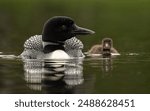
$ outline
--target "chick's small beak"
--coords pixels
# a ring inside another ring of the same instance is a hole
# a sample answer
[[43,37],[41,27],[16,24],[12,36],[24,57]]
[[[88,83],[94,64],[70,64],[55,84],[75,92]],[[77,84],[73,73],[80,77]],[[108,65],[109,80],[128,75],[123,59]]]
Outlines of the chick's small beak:
[[72,31],[72,34],[79,35],[83,35],[94,34],[95,32],[89,29],[83,28],[76,25],[74,25],[74,27]]

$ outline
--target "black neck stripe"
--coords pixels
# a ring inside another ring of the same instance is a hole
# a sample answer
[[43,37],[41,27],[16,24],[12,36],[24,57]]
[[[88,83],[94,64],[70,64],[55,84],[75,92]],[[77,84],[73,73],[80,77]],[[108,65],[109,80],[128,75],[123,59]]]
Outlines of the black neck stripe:
[[[62,45],[46,45],[44,48],[43,52],[46,53],[47,53],[57,50],[64,50],[64,46]],[[61,56],[61,55],[60,54],[60,56]]]

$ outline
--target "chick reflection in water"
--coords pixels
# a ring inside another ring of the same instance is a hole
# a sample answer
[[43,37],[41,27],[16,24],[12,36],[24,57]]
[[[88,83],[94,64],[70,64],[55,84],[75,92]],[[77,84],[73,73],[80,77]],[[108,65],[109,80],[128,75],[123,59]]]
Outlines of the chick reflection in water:
[[110,58],[105,58],[103,59],[102,60],[102,70],[104,74],[102,75],[105,76],[110,75],[110,73],[113,69],[113,60]]
[[74,59],[66,61],[60,61],[59,59],[59,62],[54,60],[43,61],[30,59],[31,60],[26,60],[24,61],[25,79],[28,85],[28,87],[34,90],[41,91],[47,93],[74,93],[74,90],[76,86],[81,85],[84,81],[83,74],[82,59]]

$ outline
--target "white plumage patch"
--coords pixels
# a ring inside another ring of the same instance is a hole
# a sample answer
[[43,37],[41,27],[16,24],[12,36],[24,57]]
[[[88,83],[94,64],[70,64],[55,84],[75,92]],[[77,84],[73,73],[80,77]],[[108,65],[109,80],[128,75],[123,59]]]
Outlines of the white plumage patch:
[[44,55],[44,59],[55,59],[53,60],[57,59],[55,60],[60,59],[70,59],[70,57],[67,53],[62,50],[55,50],[55,51],[45,54]]

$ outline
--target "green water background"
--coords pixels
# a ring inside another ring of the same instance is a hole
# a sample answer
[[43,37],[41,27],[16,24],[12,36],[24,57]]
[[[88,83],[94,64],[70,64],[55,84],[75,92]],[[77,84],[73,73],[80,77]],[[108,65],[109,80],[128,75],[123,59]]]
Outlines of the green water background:
[[101,39],[105,37],[111,37],[114,42],[114,46],[121,52],[149,52],[150,50],[150,20],[150,0],[1,0],[0,3],[0,51],[5,52],[14,52],[17,54],[21,53],[23,46],[24,41],[32,35],[41,34],[43,25],[46,20],[53,16],[61,15],[68,16],[72,17],[80,27],[81,26],[94,30],[97,33],[94,35],[85,37],[81,37],[81,39],[85,45],[84,51],[86,51],[94,44],[101,42]]

